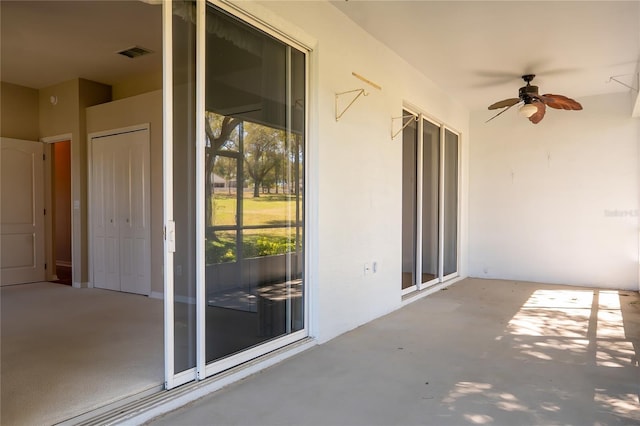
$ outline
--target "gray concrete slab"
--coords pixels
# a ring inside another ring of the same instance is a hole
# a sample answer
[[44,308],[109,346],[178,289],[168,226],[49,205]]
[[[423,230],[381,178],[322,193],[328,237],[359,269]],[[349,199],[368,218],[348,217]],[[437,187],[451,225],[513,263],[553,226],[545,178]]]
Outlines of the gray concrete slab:
[[464,425],[485,424],[508,425],[640,425],[640,298],[637,292],[607,290],[492,280],[466,279],[448,289],[425,298],[242,381],[221,390],[150,422],[153,426],[168,425]]

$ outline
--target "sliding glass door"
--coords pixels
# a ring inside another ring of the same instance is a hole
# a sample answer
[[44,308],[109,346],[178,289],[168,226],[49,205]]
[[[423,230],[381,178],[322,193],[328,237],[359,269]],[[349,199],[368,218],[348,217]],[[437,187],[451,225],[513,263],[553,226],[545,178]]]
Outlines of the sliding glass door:
[[166,200],[167,235],[166,286],[170,289],[166,309],[168,319],[167,348],[173,359],[167,362],[168,387],[208,376],[235,366],[306,336],[305,248],[305,152],[307,52],[304,48],[240,19],[221,6],[195,1],[174,1],[171,11],[173,59],[171,93],[173,111],[170,115],[172,143],[165,142],[165,160],[171,168],[171,179],[165,178]]
[[458,135],[443,125],[426,118],[421,114],[406,110],[402,113],[406,124],[403,131],[403,178],[402,271],[402,294],[421,289],[458,275]]
[[444,178],[442,203],[443,205],[443,247],[442,251],[443,261],[443,276],[446,278],[457,275],[458,267],[458,154],[459,148],[458,135],[448,129],[444,129],[444,138],[443,173]]
[[421,279],[418,284],[429,283],[439,278],[440,251],[438,251],[441,231],[439,226],[441,216],[439,207],[440,191],[440,169],[441,148],[440,127],[429,121],[422,119],[422,155],[421,170],[422,180],[420,203],[421,208],[420,215],[422,224],[421,231]]
[[402,150],[403,156],[402,179],[402,225],[402,291],[415,288],[417,282],[416,271],[417,236],[418,232],[417,213],[417,183],[418,161],[418,124],[412,115],[404,110],[403,119],[411,121],[404,128],[403,133]]
[[206,362],[210,363],[302,329],[304,322],[303,260],[304,154],[305,53],[211,6],[206,11],[205,109],[205,196],[204,200],[206,312]]

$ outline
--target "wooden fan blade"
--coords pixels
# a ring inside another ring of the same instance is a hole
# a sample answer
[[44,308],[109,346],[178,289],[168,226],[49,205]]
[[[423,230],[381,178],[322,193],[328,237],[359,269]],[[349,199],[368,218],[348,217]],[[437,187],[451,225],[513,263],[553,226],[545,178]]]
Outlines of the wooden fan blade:
[[545,94],[540,97],[544,103],[550,107],[557,109],[572,110],[582,110],[582,105],[573,99],[567,97],[562,95],[550,94]]
[[538,111],[528,118],[534,124],[536,124],[540,122],[544,117],[546,111],[546,107],[544,103],[542,102],[533,102],[532,105],[536,106]]
[[517,103],[509,106],[496,114],[486,121],[484,122],[487,123],[505,112],[511,108],[515,105],[517,104]]
[[520,98],[509,98],[511,99],[506,99],[495,103],[489,106],[488,109],[490,110],[507,107],[510,107],[514,105],[519,102],[520,102]]

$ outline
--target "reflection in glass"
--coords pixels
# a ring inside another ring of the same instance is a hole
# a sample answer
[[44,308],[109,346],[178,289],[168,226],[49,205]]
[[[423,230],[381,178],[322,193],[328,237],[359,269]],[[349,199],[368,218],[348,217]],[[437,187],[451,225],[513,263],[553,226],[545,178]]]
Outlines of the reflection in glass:
[[408,111],[403,111],[403,116],[411,116],[411,118],[404,118],[403,121],[410,120],[410,123],[403,129],[403,144],[402,148],[403,152],[402,199],[402,290],[417,284],[416,279],[416,247],[417,225],[416,215],[417,181],[417,173],[418,159],[417,155],[418,143],[418,123]]
[[305,59],[304,54],[208,5],[206,20],[206,90],[205,200],[206,360],[211,362],[273,339],[304,328],[303,254],[304,166]]
[[457,252],[458,194],[458,136],[449,130],[445,130],[444,165],[444,250],[443,254],[444,264],[444,276],[457,272],[458,268],[457,261]]
[[440,127],[426,120],[423,120],[423,150],[422,161],[423,165],[422,188],[422,284],[439,277],[439,261],[438,257],[439,235],[439,197]]

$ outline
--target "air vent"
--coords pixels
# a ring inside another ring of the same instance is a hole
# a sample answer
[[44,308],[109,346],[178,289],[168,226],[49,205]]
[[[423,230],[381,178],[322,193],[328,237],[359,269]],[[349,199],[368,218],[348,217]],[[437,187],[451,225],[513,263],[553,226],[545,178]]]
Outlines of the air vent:
[[140,57],[154,52],[150,50],[142,47],[136,46],[130,48],[120,51],[116,52],[119,54],[133,59],[134,58]]

